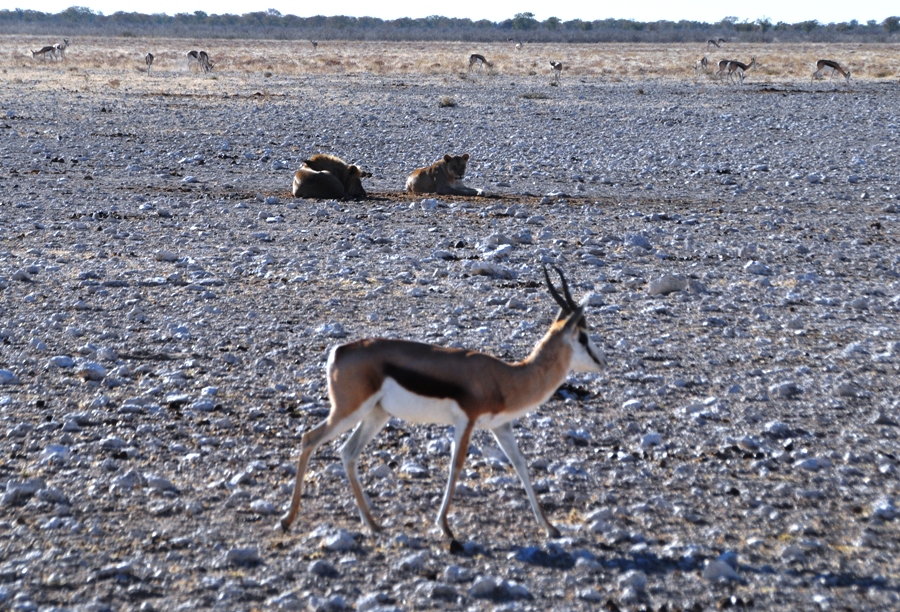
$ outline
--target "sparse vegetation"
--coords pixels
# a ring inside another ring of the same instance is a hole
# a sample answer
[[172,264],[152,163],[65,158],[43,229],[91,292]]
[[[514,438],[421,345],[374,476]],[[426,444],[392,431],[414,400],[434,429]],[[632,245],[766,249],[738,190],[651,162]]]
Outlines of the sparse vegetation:
[[456,107],[457,103],[454,99],[448,96],[444,96],[446,97],[441,98],[438,104],[438,108]]

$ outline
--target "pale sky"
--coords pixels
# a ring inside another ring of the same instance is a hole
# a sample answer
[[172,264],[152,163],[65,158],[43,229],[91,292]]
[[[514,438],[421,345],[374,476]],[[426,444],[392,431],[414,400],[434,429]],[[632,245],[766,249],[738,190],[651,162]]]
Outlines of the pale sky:
[[107,15],[120,11],[130,12],[171,14],[201,10],[211,14],[241,14],[273,8],[284,14],[303,16],[324,15],[372,16],[388,20],[403,17],[417,18],[438,15],[476,20],[485,19],[495,22],[510,18],[520,12],[532,12],[539,21],[554,16],[563,20],[580,19],[587,21],[610,18],[634,19],[639,21],[676,20],[684,19],[714,23],[730,15],[749,22],[766,16],[774,23],[781,21],[792,23],[815,19],[822,23],[849,21],[855,19],[862,23],[872,19],[880,22],[888,16],[900,15],[900,3],[896,0],[859,0],[850,2],[831,0],[762,0],[725,3],[721,0],[697,0],[687,3],[664,0],[632,0],[624,2],[563,2],[558,5],[542,0],[457,0],[429,3],[418,0],[393,0],[389,2],[373,2],[369,0],[346,0],[324,4],[291,0],[156,0],[146,3],[121,0],[43,0],[25,3],[21,0],[0,0],[0,9],[21,8],[56,13],[72,6],[84,6]]

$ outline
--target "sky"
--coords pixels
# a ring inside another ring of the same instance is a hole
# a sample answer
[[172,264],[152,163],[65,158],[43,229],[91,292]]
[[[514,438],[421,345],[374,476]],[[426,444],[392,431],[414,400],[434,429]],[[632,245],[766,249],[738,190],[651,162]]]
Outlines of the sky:
[[690,2],[674,2],[670,0],[631,0],[627,2],[564,2],[556,6],[543,0],[457,0],[428,3],[417,0],[393,0],[379,3],[368,0],[345,0],[324,5],[293,0],[156,0],[146,3],[121,0],[44,0],[26,3],[21,0],[0,0],[0,9],[24,8],[55,14],[71,6],[84,6],[107,15],[118,11],[173,14],[201,10],[211,14],[241,14],[273,8],[282,13],[306,17],[317,15],[369,16],[388,20],[403,17],[419,18],[434,15],[479,20],[502,21],[522,12],[531,12],[541,21],[553,16],[563,20],[580,19],[587,21],[610,18],[634,19],[639,21],[678,20],[682,19],[712,23],[731,16],[750,21],[766,17],[774,23],[781,21],[793,23],[815,19],[823,23],[857,20],[862,23],[872,19],[880,22],[888,16],[900,15],[900,2],[896,0],[857,0],[852,2],[832,0],[759,0],[730,3],[719,0],[694,0]]

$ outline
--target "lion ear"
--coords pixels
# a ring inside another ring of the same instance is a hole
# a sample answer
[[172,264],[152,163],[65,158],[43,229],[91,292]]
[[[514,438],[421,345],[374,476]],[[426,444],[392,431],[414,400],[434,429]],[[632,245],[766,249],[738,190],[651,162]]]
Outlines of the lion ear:
[[444,161],[449,163],[450,162],[452,161],[452,157],[448,154],[445,154],[443,158]]
[[466,161],[468,161],[469,157],[469,155],[470,154],[466,153],[462,155],[462,159]]

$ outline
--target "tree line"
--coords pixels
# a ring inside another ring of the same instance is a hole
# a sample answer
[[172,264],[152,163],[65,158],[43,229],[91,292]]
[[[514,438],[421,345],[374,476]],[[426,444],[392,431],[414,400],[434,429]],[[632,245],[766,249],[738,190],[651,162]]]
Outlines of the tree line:
[[273,9],[243,14],[208,14],[202,11],[172,15],[117,11],[109,16],[84,7],[74,6],[56,14],[26,9],[0,10],[0,34],[59,34],[106,36],[160,36],[180,38],[218,38],[411,41],[446,40],[485,42],[512,40],[527,42],[702,42],[712,38],[724,38],[730,41],[757,42],[886,42],[900,38],[900,17],[889,17],[881,21],[826,23],[812,20],[796,23],[772,22],[768,17],[746,22],[731,16],[714,23],[686,20],[645,22],[621,19],[608,19],[588,21],[577,19],[564,21],[554,16],[540,22],[528,11],[498,22],[434,16],[388,20],[371,17],[325,16],[301,17],[283,14]]

